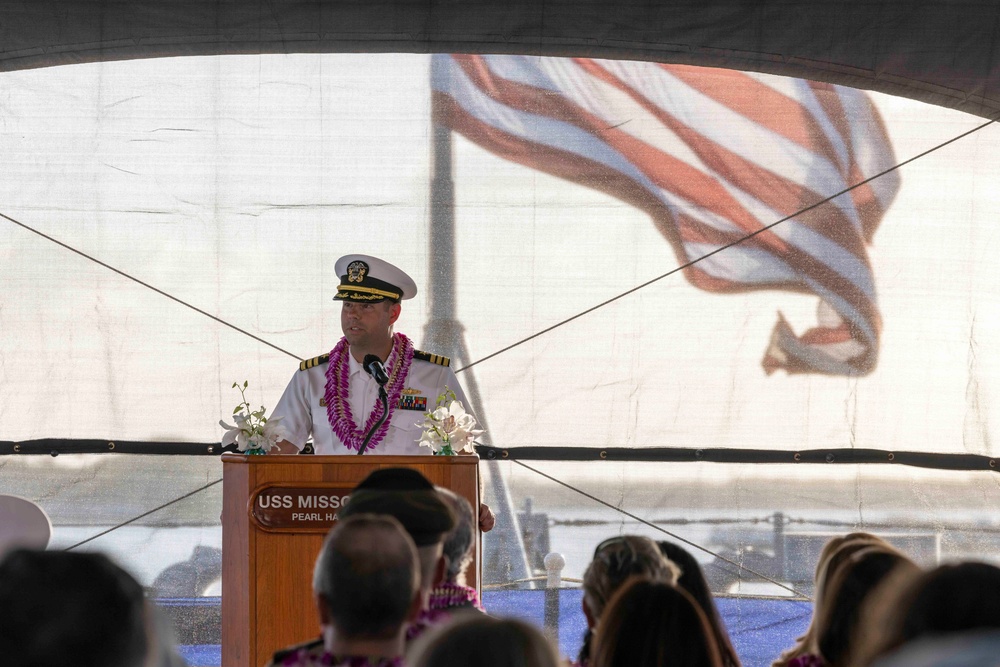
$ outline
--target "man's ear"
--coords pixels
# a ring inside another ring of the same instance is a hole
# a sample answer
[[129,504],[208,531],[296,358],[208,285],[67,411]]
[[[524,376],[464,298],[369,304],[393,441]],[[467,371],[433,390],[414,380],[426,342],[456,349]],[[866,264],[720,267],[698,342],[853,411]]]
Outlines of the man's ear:
[[318,612],[319,620],[321,626],[327,626],[331,624],[330,611],[327,603],[325,599],[321,594],[314,592],[313,596],[316,608]]
[[406,623],[409,624],[415,622],[423,610],[423,605],[424,599],[421,591],[419,588],[414,591],[412,601],[406,617]]
[[394,324],[398,319],[401,313],[401,305],[397,302],[393,302],[390,307],[390,324]]
[[448,557],[442,554],[438,559],[435,568],[433,580],[433,585],[435,588],[446,581],[446,577],[448,565]]

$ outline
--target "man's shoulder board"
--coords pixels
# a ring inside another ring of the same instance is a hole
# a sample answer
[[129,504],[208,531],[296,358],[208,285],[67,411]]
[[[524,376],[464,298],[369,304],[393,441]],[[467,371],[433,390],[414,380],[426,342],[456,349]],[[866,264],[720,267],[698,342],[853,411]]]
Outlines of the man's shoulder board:
[[414,359],[417,359],[430,362],[439,365],[447,367],[450,366],[450,358],[440,355],[414,349],[413,354]]
[[299,368],[300,371],[307,370],[324,363],[328,363],[330,355],[327,353],[301,362]]

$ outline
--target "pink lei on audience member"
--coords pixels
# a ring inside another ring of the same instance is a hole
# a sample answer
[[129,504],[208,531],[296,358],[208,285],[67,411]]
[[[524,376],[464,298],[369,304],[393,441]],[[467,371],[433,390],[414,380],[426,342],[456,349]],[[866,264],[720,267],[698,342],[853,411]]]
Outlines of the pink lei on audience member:
[[826,667],[826,663],[820,656],[812,654],[804,654],[788,660],[787,667]]
[[318,655],[305,649],[301,649],[284,658],[281,663],[281,667],[403,667],[402,657],[391,658],[362,656],[336,656],[328,652]]
[[431,611],[447,610],[457,608],[474,608],[480,611],[484,611],[475,588],[447,582],[435,588],[431,594],[428,606]]
[[[347,449],[358,451],[367,433],[381,417],[381,401],[376,402],[362,429],[358,429],[348,401],[350,365],[349,360],[349,344],[344,336],[330,353],[329,363],[326,373],[325,399],[328,419],[334,432]],[[388,398],[388,417],[369,442],[368,450],[374,450],[387,434],[391,418],[400,399],[413,358],[413,343],[402,333],[395,333],[391,350],[385,364],[389,378],[386,387]]]

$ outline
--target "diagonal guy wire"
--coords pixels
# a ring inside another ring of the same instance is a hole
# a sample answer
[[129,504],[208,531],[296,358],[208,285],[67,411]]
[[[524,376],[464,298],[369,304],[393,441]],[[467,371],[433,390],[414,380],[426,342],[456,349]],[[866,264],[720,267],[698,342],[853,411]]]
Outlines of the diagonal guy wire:
[[[795,217],[818,207],[838,197],[879,178],[963,138],[981,130],[998,121],[999,115],[986,122],[916,155],[800,210],[679,266],[671,270],[520,340],[502,348],[455,371],[459,373],[519,346],[627,296],[725,250],[757,236]],[[147,288],[259,342],[298,360],[302,358],[222,319],[120,270],[5,214],[0,213],[0,217]]]
[[0,213],[0,218],[4,219],[89,260],[103,267],[194,311],[276,350],[301,361],[302,358],[282,348],[216,316],[133,276],[59,240],[5,214]]
[[[998,116],[927,150],[787,216],[641,284],[542,330],[502,348],[455,371],[459,373],[543,335],[685,269],[705,259],[752,238],[776,226],[906,165],[997,122]],[[280,352],[301,361],[302,358],[274,344],[133,276],[1,212],[0,217],[144,287]],[[187,497],[186,495],[71,547],[72,549],[100,536]],[[520,461],[516,463],[534,471]],[[645,523],[642,519],[629,515],[636,520]],[[688,543],[695,547],[707,551],[698,545]],[[606,503],[590,495],[597,502]],[[654,525],[655,529],[670,534]],[[747,569],[735,563],[740,569]],[[569,485],[558,482],[572,489]],[[577,489],[573,490],[588,495]]]
[[750,239],[804,213],[816,208],[838,197],[894,171],[910,163],[997,122],[999,116],[991,119],[986,122],[910,158],[797,211],[755,231],[685,263],[665,273],[606,300],[477,360],[455,371],[457,374],[543,335],[657,282],[694,265],[727,249]]
[[64,549],[64,551],[70,551],[107,534],[161,510],[167,507],[203,491],[223,481],[221,478],[220,478],[179,497],[178,497],[150,510],[98,533],[86,539]]
[[612,504],[522,462],[514,458],[513,462],[549,480],[626,516],[640,523],[656,530],[672,538],[715,557],[720,560],[750,574],[782,588],[805,600],[812,600],[809,596],[786,584],[780,582],[766,575],[760,573],[710,550],[698,544],[669,531],[655,524]]

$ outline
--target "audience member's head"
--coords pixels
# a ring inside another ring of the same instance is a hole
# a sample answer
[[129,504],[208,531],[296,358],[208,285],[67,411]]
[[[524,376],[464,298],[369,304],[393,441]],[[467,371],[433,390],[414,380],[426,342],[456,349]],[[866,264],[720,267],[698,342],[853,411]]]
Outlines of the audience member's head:
[[[889,547],[888,543],[878,536],[864,532],[855,532],[833,537],[824,544],[816,564],[814,594],[814,609],[818,609],[828,603],[826,592],[829,587],[830,578],[842,562],[858,551],[873,546]],[[817,616],[815,612],[805,633],[797,639],[796,644],[784,652],[778,660],[773,663],[772,667],[785,667],[791,659],[805,655],[814,655],[818,653],[816,624]]]
[[900,609],[901,619],[898,630],[898,639],[903,643],[920,637],[983,629],[1000,629],[1000,568],[993,565],[979,562],[966,562],[940,566],[916,578],[908,595]]
[[815,611],[816,641],[819,654],[827,665],[838,667],[849,664],[858,649],[858,631],[866,600],[879,585],[891,575],[909,570],[917,571],[917,566],[904,556],[891,548],[871,546],[856,552],[838,566],[829,581],[829,587],[825,594],[822,606],[818,606]]
[[445,564],[442,554],[442,543],[445,535],[454,527],[455,518],[434,487],[425,477],[415,470],[402,468],[386,468],[373,472],[355,488],[345,508],[340,511],[339,516],[345,518],[358,514],[380,514],[392,516],[400,522],[417,547],[420,564],[420,588],[423,593],[425,604],[431,588],[443,579]]
[[148,653],[147,620],[143,590],[134,578],[102,554],[15,549],[7,554],[0,563],[0,651],[5,665],[76,665],[82,667],[142,667]]
[[609,599],[629,578],[638,576],[675,583],[680,574],[678,567],[665,558],[654,541],[646,537],[626,535],[613,537],[603,541],[596,547],[593,559],[585,571],[583,579],[583,609],[588,627],[578,659],[581,664],[586,664],[589,659],[593,632]]
[[418,558],[413,541],[396,519],[385,515],[361,515],[341,519],[331,530],[325,541],[315,566],[313,584],[326,639],[328,634],[342,640],[387,640],[401,638],[405,623],[419,610],[419,581]]
[[888,590],[879,589],[878,606],[872,609],[869,624],[878,627],[881,631],[866,638],[868,644],[859,662],[866,665],[878,657],[918,640],[933,640],[950,635],[1000,630],[1000,568],[980,562],[965,562],[940,566],[932,570],[915,574]]
[[414,644],[407,656],[406,664],[411,667],[558,667],[560,661],[555,648],[543,634],[533,626],[516,619],[501,620],[475,613],[466,612],[458,615],[450,622],[434,629]]
[[1000,631],[980,630],[950,634],[915,640],[888,654],[871,664],[875,667],[981,667],[997,665],[1000,654]]
[[456,521],[454,528],[446,534],[443,544],[443,554],[447,561],[447,567],[445,575],[446,582],[464,584],[464,573],[472,558],[472,549],[476,535],[477,522],[471,504],[464,498],[445,488],[437,487],[439,493],[451,509]]
[[611,597],[626,580],[634,576],[646,577],[657,580],[664,580],[672,583],[676,582],[680,574],[678,567],[665,558],[654,541],[642,536],[625,535],[607,539],[600,543],[595,550],[593,559],[586,569],[583,579],[584,605],[589,620],[595,621],[600,618],[607,603]]
[[722,665],[715,638],[704,613],[692,597],[682,589],[665,581],[655,581],[643,578],[635,578],[618,590],[605,609],[595,636],[591,666],[599,667],[718,667]]
[[679,568],[680,574],[676,585],[686,591],[695,601],[704,613],[716,642],[722,664],[726,667],[738,667],[740,662],[717,608],[703,571],[696,559],[686,550],[678,544],[667,541],[658,541],[658,546],[665,557]]

